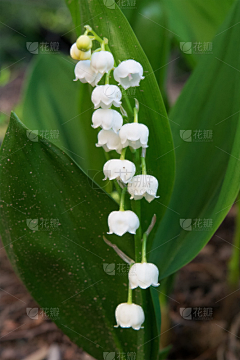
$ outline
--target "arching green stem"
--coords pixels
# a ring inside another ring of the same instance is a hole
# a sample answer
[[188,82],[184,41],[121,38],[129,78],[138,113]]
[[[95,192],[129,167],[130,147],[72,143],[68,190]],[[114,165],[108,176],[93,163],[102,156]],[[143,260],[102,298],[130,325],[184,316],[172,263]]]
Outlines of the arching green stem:
[[135,106],[134,111],[134,123],[138,123],[138,110]]
[[106,73],[105,80],[105,85],[109,84],[109,80],[111,69],[110,71]]
[[142,263],[147,262],[146,253],[146,248],[147,238],[147,234],[145,233],[143,234],[142,247]]
[[124,187],[122,190],[120,202],[120,206],[119,210],[122,211],[124,211],[125,194],[127,189],[127,187]]
[[126,149],[128,149],[126,147],[122,149],[121,153],[120,160],[125,160]]
[[[127,302],[128,304],[132,304],[132,288],[131,290],[130,285],[129,283],[128,290],[128,298]],[[131,268],[133,264],[131,264],[129,270],[129,272]]]
[[142,175],[147,175],[146,164],[145,155],[146,157],[146,148],[142,148],[141,162],[142,170]]
[[132,304],[132,290],[129,285],[128,290],[128,298],[127,302],[128,304]]

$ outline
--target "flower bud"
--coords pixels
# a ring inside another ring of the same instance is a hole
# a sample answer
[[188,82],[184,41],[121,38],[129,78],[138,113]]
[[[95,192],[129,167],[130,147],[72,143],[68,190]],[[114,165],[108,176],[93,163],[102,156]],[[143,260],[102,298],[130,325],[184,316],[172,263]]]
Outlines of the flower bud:
[[142,327],[141,326],[145,320],[144,312],[141,306],[137,305],[133,303],[131,304],[126,303],[122,303],[117,306],[117,307],[115,311],[115,316],[117,324],[115,327],[130,328],[131,326],[134,330],[138,330]]
[[148,175],[138,175],[133,177],[131,181],[128,185],[128,191],[131,195],[131,199],[138,200],[143,198],[144,197],[149,203],[154,199],[160,197],[156,195],[158,187],[158,181],[154,176]]
[[114,131],[110,130],[101,130],[98,134],[98,143],[95,145],[98,147],[103,147],[103,149],[107,152],[114,150],[121,154],[122,147],[119,136]]
[[110,52],[106,51],[100,51],[92,54],[91,62],[91,66],[94,72],[95,71],[97,74],[98,72],[102,74],[109,72],[114,66],[114,60],[113,56]]
[[71,47],[70,50],[70,56],[75,60],[80,60],[80,51],[77,47],[75,42]]
[[159,286],[158,280],[159,272],[157,266],[151,263],[145,263],[136,263],[131,267],[128,275],[129,279],[130,289],[134,289],[138,287],[145,289],[151,286],[151,285],[156,287]]
[[116,180],[121,180],[125,183],[127,183],[131,180],[134,175],[136,171],[136,168],[134,163],[130,161],[126,160],[116,159],[112,159],[108,161],[107,161],[104,166],[103,168],[103,172],[105,176],[104,181],[108,178],[110,179],[108,180],[118,179]]
[[123,148],[127,147],[128,146],[132,147],[133,149],[137,149],[141,147],[145,148],[149,146],[147,145],[148,141],[149,131],[147,126],[143,124],[135,123],[129,123],[131,124],[127,124],[123,125],[119,132],[119,137],[120,137]]
[[131,60],[127,60],[120,63],[116,69],[115,67],[114,73],[114,77],[118,84],[122,86],[125,90],[129,88],[130,87],[134,87],[139,86],[140,80],[144,79],[143,74],[143,69],[140,63],[134,60],[129,59]]
[[87,60],[91,58],[91,50],[90,50],[86,52],[80,51],[77,47],[76,43],[75,43],[71,46],[70,51],[70,56],[75,60]]
[[[110,130],[111,129],[115,132],[117,133],[120,129],[121,128],[123,123],[123,119],[120,113],[115,110],[111,109],[98,109],[93,113],[92,118],[92,126],[93,128],[102,127],[102,129],[106,130]],[[101,74],[98,75],[101,76]]]
[[92,47],[92,40],[88,37],[90,36],[84,35],[82,35],[77,39],[76,44],[77,48],[82,51],[85,52],[91,49]]
[[119,236],[123,236],[126,232],[128,232],[132,234],[136,234],[136,231],[140,225],[140,223],[138,217],[133,211],[128,210],[126,211],[114,211],[109,214],[108,219],[109,230],[108,234],[113,234],[113,233]]

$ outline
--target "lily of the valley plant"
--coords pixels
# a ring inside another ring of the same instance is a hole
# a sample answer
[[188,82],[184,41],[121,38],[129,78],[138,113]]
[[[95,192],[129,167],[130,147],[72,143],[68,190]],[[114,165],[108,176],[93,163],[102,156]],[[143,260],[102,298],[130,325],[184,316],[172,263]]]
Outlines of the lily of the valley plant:
[[[155,177],[147,174],[146,161],[146,151],[148,147],[149,130],[147,126],[138,122],[139,105],[136,98],[135,103],[133,121],[125,116],[125,112],[121,105],[122,92],[121,87],[125,90],[131,87],[141,86],[140,82],[144,79],[142,64],[132,59],[127,59],[116,65],[114,58],[108,47],[108,42],[106,38],[101,39],[93,29],[87,25],[86,30],[71,47],[70,54],[73,59],[78,61],[75,67],[75,78],[83,83],[88,83],[94,87],[91,97],[95,110],[92,116],[92,128],[99,128],[97,147],[102,147],[105,152],[114,151],[121,155],[119,159],[111,159],[106,162],[103,168],[104,180],[112,180],[120,191],[119,211],[114,211],[109,214],[108,219],[109,234],[115,234],[122,237],[126,232],[135,234],[140,225],[140,220],[135,212],[125,208],[125,200],[126,194],[136,201],[145,198],[149,203],[157,197],[158,181]],[[158,280],[159,272],[157,266],[147,262],[146,253],[146,245],[147,237],[155,221],[153,216],[153,222],[148,230],[144,233],[142,241],[142,263],[135,263],[132,259],[126,261],[130,264],[128,295],[127,301],[118,305],[115,312],[117,327],[130,328],[137,330],[141,329],[145,316],[141,304],[132,304],[132,290],[138,287],[145,289],[151,286],[159,286]],[[126,151],[135,151],[142,148],[141,159],[142,174],[136,175],[136,164],[125,159]],[[92,52],[92,45],[94,40],[98,42],[101,47]],[[109,85],[109,79],[112,75],[117,85]],[[106,85],[99,85],[99,81],[104,77]],[[117,251],[121,257],[122,251]],[[128,256],[124,256],[125,261]]]

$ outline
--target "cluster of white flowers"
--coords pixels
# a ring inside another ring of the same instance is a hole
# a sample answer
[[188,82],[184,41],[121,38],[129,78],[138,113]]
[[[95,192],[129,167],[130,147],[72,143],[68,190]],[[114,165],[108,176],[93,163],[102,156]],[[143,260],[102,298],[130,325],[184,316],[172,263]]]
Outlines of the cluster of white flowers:
[[[92,125],[94,129],[99,128],[97,147],[102,147],[105,152],[114,151],[121,155],[119,159],[112,158],[106,162],[103,168],[104,180],[114,180],[116,189],[120,192],[120,210],[111,212],[108,217],[109,234],[115,234],[122,237],[125,233],[135,234],[140,226],[140,220],[133,210],[124,210],[124,203],[126,191],[131,195],[130,199],[139,200],[143,198],[150,202],[157,197],[158,181],[155,177],[147,174],[145,157],[148,144],[149,131],[147,126],[138,122],[139,105],[136,99],[133,111],[133,122],[123,121],[127,114],[121,107],[122,93],[119,85],[125,90],[131,87],[140,86],[140,82],[143,78],[143,65],[132,59],[123,61],[117,66],[108,46],[107,38],[101,39],[89,26],[85,26],[86,30],[71,47],[70,52],[71,57],[79,62],[75,65],[75,81],[79,80],[83,83],[87,83],[94,87],[91,97],[95,110],[92,116]],[[140,329],[145,317],[142,307],[132,303],[132,290],[138,287],[145,289],[152,285],[158,287],[158,268],[153,264],[146,262],[146,236],[143,240],[142,261],[131,266],[129,273],[129,289],[128,302],[118,305],[115,313],[117,325],[126,328],[131,327],[136,330]],[[136,175],[136,165],[131,161],[124,158],[128,146],[133,154],[142,149],[141,160],[142,174]],[[100,42],[101,48],[92,51],[93,40]],[[110,76],[112,70],[114,79],[118,85],[109,84]],[[105,75],[105,84],[99,84]],[[120,108],[121,113],[111,107]]]

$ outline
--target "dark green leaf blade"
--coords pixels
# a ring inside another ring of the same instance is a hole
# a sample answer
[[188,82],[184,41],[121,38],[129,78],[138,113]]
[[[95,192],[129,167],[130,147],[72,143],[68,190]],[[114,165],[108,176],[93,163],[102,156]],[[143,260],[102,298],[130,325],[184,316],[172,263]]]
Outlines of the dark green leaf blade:
[[[86,176],[68,155],[51,143],[32,133],[12,114],[8,130],[1,148],[0,182],[1,194],[1,236],[9,257],[15,269],[33,296],[42,308],[51,308],[58,309],[59,313],[56,318],[52,317],[58,326],[77,344],[98,359],[103,359],[103,352],[135,352],[138,359],[155,358],[153,354],[157,347],[158,343],[154,321],[152,320],[153,306],[149,291],[142,292],[136,291],[133,298],[143,305],[146,317],[143,330],[137,331],[130,329],[115,329],[114,311],[116,306],[127,299],[127,268],[112,249],[108,249],[101,236],[107,232],[107,217],[110,211],[118,209],[114,201]],[[109,236],[111,241],[116,244],[132,258],[134,254],[133,237],[128,234],[123,237]]]
[[[170,114],[170,118],[180,125],[172,125],[177,163],[176,180],[171,202],[158,231],[150,253],[150,259],[159,265],[161,276],[163,278],[174,272],[194,258],[201,249],[209,240],[223,220],[237,196],[240,182],[240,126],[239,122],[240,106],[240,44],[238,40],[239,32],[240,3],[237,2],[228,18],[219,31],[220,35],[216,37],[213,43],[213,54],[205,56],[195,70]],[[212,131],[212,137],[203,139],[206,130]],[[202,139],[198,137],[196,130],[200,130]],[[209,221],[208,225],[204,222],[204,218]],[[193,221],[200,218],[201,223]]]

